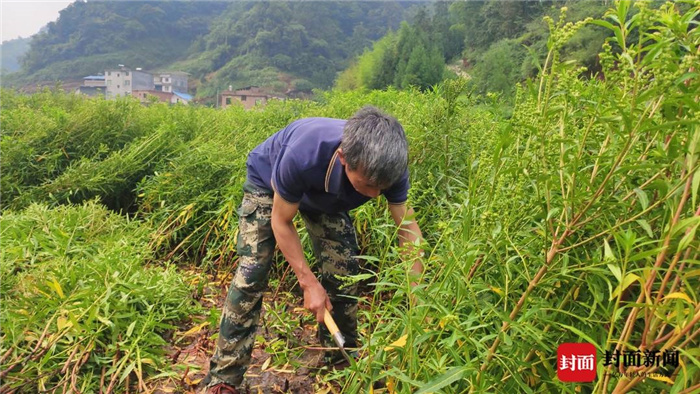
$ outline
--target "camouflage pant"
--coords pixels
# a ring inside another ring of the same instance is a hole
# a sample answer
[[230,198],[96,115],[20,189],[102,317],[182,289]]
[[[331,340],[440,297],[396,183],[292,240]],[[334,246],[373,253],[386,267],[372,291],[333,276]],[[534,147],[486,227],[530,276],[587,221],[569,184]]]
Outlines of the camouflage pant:
[[[246,182],[244,186],[244,195],[240,210],[238,242],[237,246],[238,266],[225,300],[216,350],[210,361],[208,386],[223,382],[236,386],[241,384],[243,376],[249,365],[262,304],[262,293],[267,287],[270,268],[273,261],[275,241],[271,226],[272,194]],[[346,339],[346,347],[355,347],[357,335],[357,301],[353,298],[357,293],[357,285],[344,286],[339,278],[359,273],[358,261],[353,257],[359,254],[354,228],[351,219],[346,212],[334,214],[301,213],[313,245],[313,250],[321,270],[321,283],[326,290],[333,306],[332,315]],[[325,326],[321,325],[319,329],[319,339],[324,347],[335,347]]]

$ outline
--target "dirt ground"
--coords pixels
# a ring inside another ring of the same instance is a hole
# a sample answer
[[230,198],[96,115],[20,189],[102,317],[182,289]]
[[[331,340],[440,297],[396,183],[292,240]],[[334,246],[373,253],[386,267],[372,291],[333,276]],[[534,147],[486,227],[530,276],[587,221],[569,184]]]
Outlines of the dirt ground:
[[[320,393],[324,394],[340,392],[340,386],[323,380],[323,376],[329,372],[322,362],[323,351],[316,338],[316,325],[301,306],[302,300],[298,297],[272,289],[264,294],[262,318],[256,334],[256,342],[252,357],[252,362],[246,374],[243,386],[245,392],[253,394],[264,393]],[[214,351],[216,341],[211,336],[218,331],[218,322],[214,325],[208,316],[193,316],[191,320],[185,323],[168,339],[172,345],[167,349],[167,353],[173,364],[171,376],[155,378],[148,383],[150,393],[204,393],[202,382],[208,371],[208,361]],[[208,275],[209,282],[204,284],[195,283],[203,290],[197,297],[205,309],[211,310],[215,307],[220,313],[232,274],[215,276]],[[293,327],[292,338],[285,338]],[[294,344],[292,349],[287,345]]]

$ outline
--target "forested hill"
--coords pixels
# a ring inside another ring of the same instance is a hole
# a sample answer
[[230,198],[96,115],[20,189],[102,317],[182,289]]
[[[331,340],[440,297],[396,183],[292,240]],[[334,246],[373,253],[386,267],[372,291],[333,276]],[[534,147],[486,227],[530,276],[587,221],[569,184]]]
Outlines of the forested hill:
[[135,67],[153,68],[163,66],[187,55],[191,43],[198,37],[207,34],[210,21],[226,9],[228,3],[190,2],[145,2],[112,1],[108,2],[75,2],[62,11],[58,20],[50,23],[43,31],[32,37],[29,50],[22,60],[22,73],[10,77],[10,81],[17,80],[18,85],[46,81],[76,79],[102,71],[106,68],[124,64]]
[[148,2],[112,1],[108,2],[76,2],[62,11],[58,20],[49,24],[47,29],[32,38],[31,46],[23,60],[21,72],[7,75],[3,83],[18,86],[46,81],[77,79],[120,64],[148,69],[174,69],[190,72],[192,85],[197,89],[198,96],[213,95],[217,89],[253,84],[271,86],[278,90],[322,88],[331,86],[337,72],[346,68],[349,59],[392,29],[397,29],[412,3],[384,2],[194,2],[172,1]]
[[[488,0],[476,1],[437,2],[414,13],[410,22],[402,24],[398,31],[390,33],[374,43],[373,48],[359,56],[348,69],[339,75],[336,85],[340,90],[352,90],[360,88],[381,89],[392,86],[400,89],[415,86],[425,90],[452,75],[445,71],[445,63],[451,71],[466,71],[472,78],[473,85],[479,93],[497,92],[507,99],[512,99],[517,82],[536,76],[547,55],[550,23],[578,22],[588,18],[601,18],[609,6],[603,2],[585,2],[570,0],[542,1],[510,1]],[[599,26],[589,24],[577,30],[572,39],[567,42],[560,55],[567,60],[574,60],[585,66],[589,76],[601,71],[597,55],[605,38],[612,33]],[[657,8],[661,3],[655,2],[649,5]]]
[[29,47],[30,38],[19,38],[5,41],[0,44],[0,73],[15,72],[20,70],[19,58],[25,54]]

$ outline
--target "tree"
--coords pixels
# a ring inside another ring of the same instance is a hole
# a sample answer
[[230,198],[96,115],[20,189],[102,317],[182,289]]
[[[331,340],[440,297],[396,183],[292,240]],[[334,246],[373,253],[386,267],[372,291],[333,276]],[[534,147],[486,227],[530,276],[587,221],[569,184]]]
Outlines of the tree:
[[510,97],[514,91],[515,86],[521,79],[520,66],[525,56],[525,49],[514,40],[501,40],[489,48],[484,54],[481,60],[473,69],[473,77],[478,88],[482,93],[493,92],[498,92],[503,93],[506,98]]

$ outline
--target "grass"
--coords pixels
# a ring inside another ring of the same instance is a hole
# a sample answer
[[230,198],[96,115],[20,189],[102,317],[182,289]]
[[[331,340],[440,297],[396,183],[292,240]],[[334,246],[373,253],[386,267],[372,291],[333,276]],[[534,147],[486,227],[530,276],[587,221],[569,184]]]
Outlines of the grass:
[[[698,347],[698,228],[699,147],[697,56],[696,3],[679,10],[671,5],[652,11],[642,3],[619,2],[603,20],[569,24],[547,20],[550,25],[549,53],[537,79],[517,87],[514,107],[505,110],[496,98],[475,96],[462,81],[453,79],[424,94],[417,91],[327,92],[313,102],[285,101],[252,110],[141,106],[134,101],[88,100],[46,91],[29,97],[2,90],[4,135],[2,140],[3,242],[3,325],[2,364],[7,384],[107,386],[114,380],[113,388],[139,387],[141,377],[157,375],[159,354],[146,347],[159,343],[150,335],[167,331],[191,306],[171,303],[170,293],[152,299],[151,276],[164,278],[188,300],[187,285],[177,281],[175,264],[216,272],[235,267],[236,208],[240,200],[247,151],[295,118],[310,116],[348,117],[364,104],[373,104],[396,116],[406,129],[410,147],[412,186],[409,199],[426,240],[425,274],[419,286],[411,289],[407,264],[400,261],[395,229],[382,199],[353,211],[363,262],[362,282],[370,291],[360,296],[363,357],[357,366],[326,377],[343,383],[345,392],[367,392],[373,382],[384,378],[392,392],[563,392],[654,391],[689,392],[697,388],[700,365]],[[115,285],[96,279],[81,292],[75,281],[110,277],[116,272],[106,264],[114,253],[122,254],[117,284],[136,274],[139,284],[121,292],[164,303],[162,324],[145,318],[134,326],[106,317],[114,326],[89,316],[107,316],[103,310],[142,311],[118,296],[106,299],[97,297]],[[274,365],[292,364],[299,350],[286,307],[294,281],[281,261],[271,280],[282,289],[267,314],[269,328],[287,339],[268,347]],[[576,30],[591,22],[614,32],[599,54],[603,75],[582,80],[583,70],[573,62],[560,60],[560,50]],[[657,379],[626,378],[603,364],[605,351],[679,350],[679,367],[644,370],[662,373]],[[590,342],[598,348],[597,381],[589,384],[562,383],[556,377],[556,348],[563,342]],[[95,227],[102,222],[111,235],[70,237],[85,230],[57,223],[77,215]],[[73,312],[56,290],[54,276],[64,295],[83,308]],[[47,347],[49,335],[64,341],[61,348]],[[80,336],[62,336],[77,326],[85,327]],[[77,246],[86,250],[82,255],[63,254]],[[92,198],[125,216],[110,214]],[[155,360],[139,367],[138,357]],[[632,5],[640,10],[630,18]]]
[[1,218],[3,256],[1,261],[3,310],[0,314],[3,328],[2,346],[3,392],[22,392],[64,390],[68,389],[83,392],[127,386],[130,376],[136,387],[144,387],[144,380],[164,366],[165,347],[169,344],[163,335],[196,309],[191,299],[189,286],[173,265],[150,266],[143,264],[153,256],[148,247],[149,227],[110,212],[94,201],[81,205],[51,209],[41,205],[32,205],[20,214],[7,213]]

